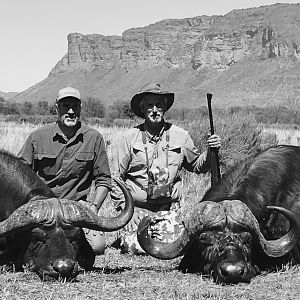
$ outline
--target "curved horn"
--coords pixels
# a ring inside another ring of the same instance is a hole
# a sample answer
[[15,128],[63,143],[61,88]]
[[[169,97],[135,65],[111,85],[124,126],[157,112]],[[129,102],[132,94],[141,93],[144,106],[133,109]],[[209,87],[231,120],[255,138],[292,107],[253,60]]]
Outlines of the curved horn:
[[175,258],[183,254],[186,247],[189,241],[189,236],[188,232],[185,228],[183,232],[174,242],[169,243],[165,243],[157,241],[153,239],[149,236],[148,229],[149,226],[152,221],[151,217],[147,216],[140,221],[137,232],[137,238],[139,243],[145,252],[156,258],[162,259],[166,260]]
[[5,220],[0,223],[0,237],[1,237],[31,228],[37,227],[41,224],[50,224],[54,222],[56,215],[54,206],[59,204],[56,198],[52,198],[50,199],[37,200],[30,202],[26,203],[17,209]]
[[267,206],[267,209],[273,210],[277,211],[285,216],[289,220],[290,224],[290,229],[285,235],[280,238],[276,240],[271,240],[269,241],[264,238],[259,230],[259,238],[260,244],[262,248],[267,255],[271,257],[279,257],[284,255],[290,251],[294,247],[298,241],[300,237],[300,223],[294,213],[282,207],[272,206]]
[[117,184],[120,188],[124,195],[125,201],[125,207],[119,215],[115,217],[108,218],[101,216],[99,216],[91,211],[89,208],[84,206],[77,202],[64,199],[61,199],[63,210],[63,221],[72,225],[106,232],[119,230],[127,224],[131,219],[133,214],[134,208],[134,204],[133,199],[131,194],[122,181],[116,178],[113,178]]
[[266,240],[262,233],[261,233],[259,224],[257,220],[249,208],[242,202],[238,200],[227,200],[222,202],[226,208],[227,212],[227,218],[235,223],[239,223],[241,226],[249,228],[257,239],[261,247],[266,254],[271,257],[279,257],[284,255],[290,251],[294,247],[298,241],[300,237],[300,222],[294,214],[290,211],[282,207],[270,206],[265,207],[268,209],[277,211],[285,216],[289,220],[290,224],[290,229],[285,235],[280,238],[276,240]]
[[189,220],[187,224],[185,224],[185,228],[181,234],[177,239],[170,243],[163,243],[151,238],[149,235],[148,230],[149,225],[154,221],[151,217],[147,217],[143,218],[138,227],[137,234],[138,241],[144,251],[152,256],[157,258],[166,260],[175,258],[183,254],[193,237],[193,233],[199,234],[211,226],[219,223],[225,218],[224,213],[220,209],[220,205],[214,202],[206,201],[199,204],[194,211],[192,216]]

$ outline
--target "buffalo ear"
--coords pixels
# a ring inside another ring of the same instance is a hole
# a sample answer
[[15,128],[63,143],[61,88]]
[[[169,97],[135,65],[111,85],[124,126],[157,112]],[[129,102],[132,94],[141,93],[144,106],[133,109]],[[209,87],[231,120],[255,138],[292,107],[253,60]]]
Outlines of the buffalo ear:
[[87,271],[88,271],[92,270],[95,260],[95,255],[93,250],[88,242],[85,237],[83,230],[81,230],[81,234],[79,246],[76,259],[81,267]]

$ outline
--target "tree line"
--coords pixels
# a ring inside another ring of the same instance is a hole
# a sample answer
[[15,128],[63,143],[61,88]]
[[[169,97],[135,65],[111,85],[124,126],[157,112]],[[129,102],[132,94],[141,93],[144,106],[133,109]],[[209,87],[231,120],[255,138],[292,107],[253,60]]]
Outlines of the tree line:
[[[82,117],[103,118],[107,117],[113,119],[133,118],[134,115],[130,107],[130,103],[126,101],[116,101],[114,104],[107,107],[100,101],[92,97],[88,97],[84,102],[82,110]],[[17,103],[6,101],[4,97],[0,96],[0,114],[5,115],[30,116],[37,115],[44,116],[55,115],[56,113],[54,104],[50,104],[46,101],[38,101],[37,103],[33,103],[29,101],[26,101],[22,103]]]
[[[292,101],[290,105],[271,105],[267,107],[246,106],[240,107],[239,106],[226,108],[214,108],[214,112],[217,114],[232,114],[241,112],[244,113],[250,113],[254,115],[257,122],[265,124],[300,124],[300,109],[298,101],[294,106]],[[131,109],[129,101],[119,100],[108,106],[104,105],[101,101],[92,97],[88,97],[84,102],[82,113],[83,118],[105,119],[109,120],[122,119],[134,119],[135,115]],[[39,116],[44,117],[56,115],[54,104],[50,104],[46,101],[41,101],[34,103],[27,101],[23,103],[16,103],[7,101],[0,95],[0,114],[26,118],[26,116]],[[208,112],[207,107],[201,106],[196,108],[176,107],[172,107],[166,114],[167,119],[177,120],[181,121],[188,120],[198,120],[204,118],[208,119]]]

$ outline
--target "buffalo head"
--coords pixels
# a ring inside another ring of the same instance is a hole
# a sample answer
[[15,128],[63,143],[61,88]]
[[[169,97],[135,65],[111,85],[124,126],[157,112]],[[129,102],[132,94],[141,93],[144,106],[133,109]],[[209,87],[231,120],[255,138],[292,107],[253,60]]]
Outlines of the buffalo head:
[[264,255],[268,258],[281,257],[288,253],[296,244],[300,236],[300,224],[294,214],[288,210],[281,207],[267,207],[267,209],[277,211],[287,217],[290,223],[290,230],[283,236],[276,240],[266,240],[260,230],[258,222],[248,207],[240,201],[236,200],[225,200],[221,202],[214,202],[208,201],[200,202],[189,219],[184,225],[185,228],[179,238],[171,243],[163,243],[151,238],[148,233],[148,227],[153,220],[149,217],[145,217],[138,226],[138,240],[143,249],[149,254],[160,259],[172,259],[184,254],[179,267],[183,272],[200,272],[204,274],[212,275],[215,280],[222,283],[226,283],[249,282],[252,277],[258,274],[259,270],[253,258],[254,252]]
[[17,258],[15,261],[19,260],[19,264],[28,265],[30,269],[36,272],[42,279],[59,278],[71,279],[77,277],[79,264],[86,269],[90,269],[93,265],[95,257],[91,248],[85,238],[82,228],[86,228],[106,232],[119,230],[129,222],[133,214],[133,200],[131,195],[122,182],[117,179],[115,179],[125,196],[125,209],[116,217],[108,218],[96,215],[88,208],[75,201],[64,199],[50,198],[31,201],[23,205],[13,212],[7,219],[0,223],[0,237],[6,237],[10,240],[15,237],[13,246],[8,242],[7,254],[14,252],[18,249]]

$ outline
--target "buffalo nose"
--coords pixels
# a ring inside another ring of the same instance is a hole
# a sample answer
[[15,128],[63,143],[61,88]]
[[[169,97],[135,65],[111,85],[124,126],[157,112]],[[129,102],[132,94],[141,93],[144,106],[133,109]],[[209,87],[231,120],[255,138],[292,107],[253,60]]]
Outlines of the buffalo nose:
[[246,268],[246,266],[244,262],[238,261],[240,262],[224,262],[219,265],[219,269],[218,271],[220,276],[224,278],[225,278],[226,281],[231,282],[242,279],[242,278],[245,274]]
[[68,278],[75,277],[77,273],[77,268],[78,268],[77,264],[74,260],[68,259],[58,259],[54,261],[52,266],[54,271],[58,273],[61,277]]

